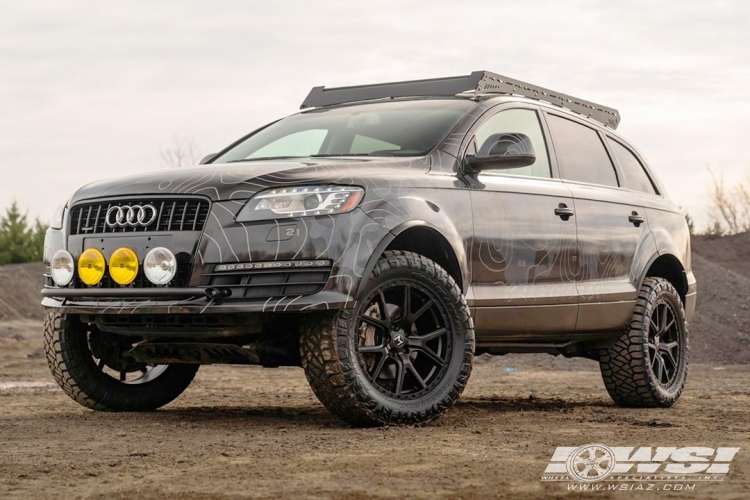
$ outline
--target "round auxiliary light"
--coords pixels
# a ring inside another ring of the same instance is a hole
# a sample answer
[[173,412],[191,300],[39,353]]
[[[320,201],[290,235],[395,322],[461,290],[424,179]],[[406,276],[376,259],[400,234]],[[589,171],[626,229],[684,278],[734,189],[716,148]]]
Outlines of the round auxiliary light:
[[65,286],[70,283],[73,278],[75,265],[74,260],[71,254],[65,250],[58,250],[54,255],[50,263],[50,273],[53,280],[58,286]]
[[104,256],[98,249],[93,248],[89,248],[82,253],[78,261],[78,273],[82,282],[89,286],[93,286],[99,283],[104,274],[106,263]]
[[109,264],[109,273],[112,279],[119,285],[127,285],[133,282],[138,274],[139,264],[137,254],[130,248],[123,247],[114,251],[110,257]]
[[169,249],[162,247],[156,247],[148,252],[144,260],[143,267],[146,278],[155,285],[166,285],[173,279],[176,273],[177,267],[176,257]]

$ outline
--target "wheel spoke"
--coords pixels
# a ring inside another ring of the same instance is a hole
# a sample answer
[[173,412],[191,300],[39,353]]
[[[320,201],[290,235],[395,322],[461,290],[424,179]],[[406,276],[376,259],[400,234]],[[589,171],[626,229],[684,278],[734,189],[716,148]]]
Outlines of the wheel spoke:
[[659,333],[662,334],[666,331],[666,327],[667,323],[669,309],[667,305],[668,304],[662,304],[661,313],[661,315],[659,321],[659,326],[660,328]]
[[105,362],[104,359],[100,359],[97,365],[97,367],[101,370],[105,366]]
[[402,309],[402,318],[404,322],[410,321],[411,313],[411,289],[409,285],[404,285],[404,293]]
[[428,300],[422,307],[409,318],[409,322],[412,323],[414,322],[432,307],[434,304],[432,300]]
[[357,351],[359,354],[363,354],[382,353],[385,351],[385,347],[381,345],[376,345],[378,346],[359,346],[357,347]]
[[405,366],[412,374],[420,385],[423,390],[427,385],[415,368],[412,363],[410,359],[407,355],[402,354],[402,359]]
[[419,346],[414,348],[418,354],[424,354],[434,363],[438,366],[442,366],[445,361],[436,353],[428,347],[424,346]]
[[672,341],[674,342],[664,342],[660,344],[660,349],[669,352],[673,349],[677,347],[678,347],[679,343],[676,341]]
[[380,375],[381,372],[384,367],[386,362],[390,356],[388,355],[389,354],[383,353],[380,360],[373,371],[371,375],[372,380],[377,380]]
[[664,367],[664,361],[661,355],[657,354],[657,358],[659,359],[659,368],[657,377],[659,381],[659,382],[663,383]]
[[127,374],[126,372],[122,371],[121,371],[119,375],[119,378],[121,382],[126,380]]
[[649,319],[650,325],[650,327],[654,334],[658,334],[659,332],[659,328],[657,324],[657,323],[654,322],[653,317]]
[[667,355],[671,365],[675,371],[678,365],[678,364],[675,357],[674,356],[670,350],[664,350],[665,354]]
[[405,367],[402,359],[398,357],[393,357],[394,361],[396,362],[397,372],[396,380],[395,385],[395,390],[394,392],[396,396],[400,395],[403,389],[404,380],[405,376]]
[[379,290],[378,297],[378,302],[381,310],[381,314],[385,325],[390,325],[391,319],[389,314],[386,300],[383,292]]
[[407,338],[407,342],[409,346],[416,347],[424,347],[426,343],[439,337],[447,333],[446,328],[440,328],[427,334],[419,336],[411,336]]
[[670,331],[670,330],[676,323],[675,319],[672,319],[666,327],[665,326],[664,333],[666,333]]
[[362,315],[360,320],[378,328],[383,329],[387,334],[389,328],[387,323],[379,319],[366,315]]

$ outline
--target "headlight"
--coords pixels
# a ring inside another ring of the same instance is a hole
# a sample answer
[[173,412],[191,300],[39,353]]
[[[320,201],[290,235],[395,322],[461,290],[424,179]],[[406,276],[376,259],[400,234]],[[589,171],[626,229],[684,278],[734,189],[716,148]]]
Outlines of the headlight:
[[74,260],[71,254],[65,250],[58,250],[54,255],[50,263],[50,274],[55,283],[59,286],[65,286],[70,283],[74,275]]
[[236,218],[237,222],[249,222],[263,220],[293,217],[301,217],[347,213],[355,209],[363,197],[364,189],[354,186],[324,185],[313,185],[282,188],[275,188],[258,193],[245,205]]
[[144,260],[143,266],[145,277],[155,285],[166,285],[173,279],[176,273],[177,265],[175,256],[171,251],[163,247],[156,247],[149,251]]
[[51,218],[49,224],[50,228],[55,229],[62,229],[64,217],[67,206],[67,201],[58,207]]

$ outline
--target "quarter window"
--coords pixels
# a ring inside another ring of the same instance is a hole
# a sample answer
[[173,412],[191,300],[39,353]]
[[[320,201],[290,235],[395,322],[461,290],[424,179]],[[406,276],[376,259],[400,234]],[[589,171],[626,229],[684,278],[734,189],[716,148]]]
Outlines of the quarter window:
[[655,194],[654,187],[640,162],[631,151],[618,142],[608,138],[607,140],[614,155],[617,159],[623,176],[622,182],[622,186],[629,189]]
[[492,141],[495,134],[516,133],[525,134],[531,140],[536,156],[536,160],[534,164],[528,166],[511,169],[504,169],[497,171],[506,174],[551,178],[551,174],[546,145],[537,113],[533,110],[521,109],[514,109],[498,112],[479,127],[475,135],[476,147],[481,152],[486,141]]
[[596,130],[561,117],[548,114],[548,123],[552,137],[558,162],[561,166],[563,177],[568,180],[617,187],[618,183],[613,164]]

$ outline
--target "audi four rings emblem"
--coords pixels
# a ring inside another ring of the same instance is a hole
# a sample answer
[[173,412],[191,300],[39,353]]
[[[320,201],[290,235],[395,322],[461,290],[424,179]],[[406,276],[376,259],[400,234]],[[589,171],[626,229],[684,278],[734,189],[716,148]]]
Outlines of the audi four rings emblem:
[[117,226],[121,227],[132,226],[130,227],[141,226],[146,227],[153,223],[156,219],[158,214],[156,209],[153,205],[149,205],[117,206],[113,206],[108,209],[105,220],[107,225],[112,228]]

